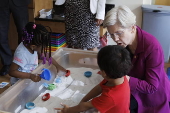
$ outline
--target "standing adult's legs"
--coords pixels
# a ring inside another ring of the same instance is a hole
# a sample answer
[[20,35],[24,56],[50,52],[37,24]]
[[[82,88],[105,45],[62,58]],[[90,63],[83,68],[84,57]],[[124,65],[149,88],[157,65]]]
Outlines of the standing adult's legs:
[[27,5],[23,6],[17,6],[10,0],[9,5],[10,5],[10,9],[12,13],[14,20],[17,30],[18,34],[18,43],[19,45],[22,40],[22,30],[28,22],[29,18],[28,10],[28,6]]
[[3,66],[1,70],[0,71],[0,76],[6,75],[8,73],[9,67],[12,61],[12,55],[8,42],[8,32],[9,26],[10,12],[9,7],[0,7],[0,53],[1,61]]

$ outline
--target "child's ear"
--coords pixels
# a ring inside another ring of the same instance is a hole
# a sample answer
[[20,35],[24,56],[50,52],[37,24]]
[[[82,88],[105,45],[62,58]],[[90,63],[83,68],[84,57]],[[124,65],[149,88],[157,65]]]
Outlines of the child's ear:
[[108,77],[107,76],[104,70],[101,70],[101,73],[104,78]]
[[110,79],[110,77],[106,75],[108,74],[105,73],[105,71],[101,70],[102,77],[106,79]]

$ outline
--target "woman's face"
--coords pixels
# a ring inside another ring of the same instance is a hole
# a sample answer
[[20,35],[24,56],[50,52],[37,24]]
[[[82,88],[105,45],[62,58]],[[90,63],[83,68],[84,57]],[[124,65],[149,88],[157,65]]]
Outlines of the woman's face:
[[133,31],[132,27],[130,28],[123,28],[119,26],[116,24],[114,25],[109,26],[107,27],[109,34],[110,32],[111,37],[117,44],[118,45],[125,47],[128,45],[131,45],[134,38],[133,39],[134,34],[133,36]]

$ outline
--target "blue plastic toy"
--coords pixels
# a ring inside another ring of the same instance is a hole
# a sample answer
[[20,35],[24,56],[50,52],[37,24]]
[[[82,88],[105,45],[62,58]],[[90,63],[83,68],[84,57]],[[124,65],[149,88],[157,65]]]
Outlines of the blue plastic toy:
[[25,106],[27,110],[28,108],[29,110],[35,108],[35,104],[32,102],[28,102],[28,104],[27,102]]
[[84,74],[84,76],[89,77],[91,77],[92,73],[91,71],[86,71]]
[[56,83],[61,83],[62,81],[60,77],[56,78],[56,82],[55,80]]
[[43,83],[43,86],[47,88],[48,88],[48,84],[47,83]]
[[42,69],[43,71],[40,76],[42,78],[49,81],[51,78],[51,73],[49,69],[44,69],[46,68]]

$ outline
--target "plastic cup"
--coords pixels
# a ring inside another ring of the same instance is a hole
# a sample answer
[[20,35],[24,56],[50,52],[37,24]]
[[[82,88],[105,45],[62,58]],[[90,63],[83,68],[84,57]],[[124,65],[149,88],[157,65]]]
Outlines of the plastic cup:
[[92,73],[91,71],[86,71],[84,74],[84,76],[89,77],[91,77]]
[[27,110],[28,108],[29,110],[35,108],[35,104],[32,102],[28,102],[28,104],[27,102],[25,106]]
[[51,78],[51,73],[49,69],[45,69],[45,68],[41,70],[43,71],[40,76],[40,77],[44,79],[49,81]]

